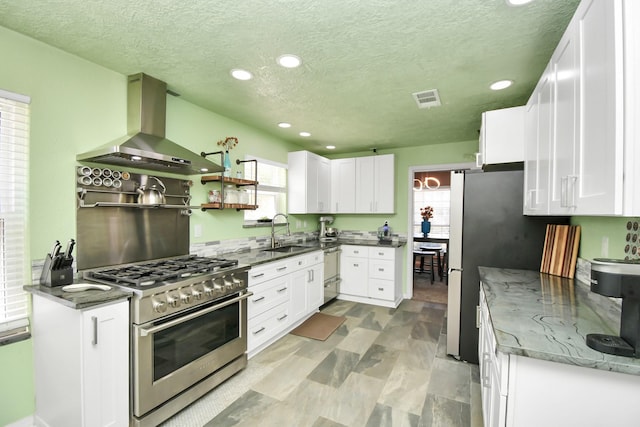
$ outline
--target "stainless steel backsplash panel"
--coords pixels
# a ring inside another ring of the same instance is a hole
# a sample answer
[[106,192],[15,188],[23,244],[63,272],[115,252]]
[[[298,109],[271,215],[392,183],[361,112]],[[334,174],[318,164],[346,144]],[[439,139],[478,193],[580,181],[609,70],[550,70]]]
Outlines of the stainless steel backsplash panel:
[[[130,174],[131,178],[122,188],[117,189],[78,184],[76,235],[76,261],[78,271],[114,265],[185,255],[189,253],[189,216],[185,214],[189,208],[191,181],[160,177],[166,187],[167,203],[168,207],[138,207],[135,189],[148,180],[148,175]],[[83,207],[97,204],[122,204],[125,206],[109,206]]]

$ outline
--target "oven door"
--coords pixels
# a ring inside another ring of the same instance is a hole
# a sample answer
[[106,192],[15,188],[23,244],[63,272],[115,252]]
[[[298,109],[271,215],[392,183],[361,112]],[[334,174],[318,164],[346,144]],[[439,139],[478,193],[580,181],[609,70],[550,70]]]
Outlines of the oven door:
[[247,349],[247,306],[246,299],[251,296],[252,292],[241,292],[156,321],[141,325],[133,325],[133,412],[135,416],[140,417],[213,373],[228,363],[243,355]]

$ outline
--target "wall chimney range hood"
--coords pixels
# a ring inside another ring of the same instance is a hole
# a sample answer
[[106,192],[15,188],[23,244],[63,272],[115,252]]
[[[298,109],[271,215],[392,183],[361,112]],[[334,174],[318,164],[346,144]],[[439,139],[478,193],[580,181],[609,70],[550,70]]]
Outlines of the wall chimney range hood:
[[77,155],[77,160],[147,170],[151,170],[186,175],[223,172],[225,168],[212,162],[197,154],[165,138],[167,84],[143,73],[128,76],[127,103],[127,114],[128,134],[97,149]]

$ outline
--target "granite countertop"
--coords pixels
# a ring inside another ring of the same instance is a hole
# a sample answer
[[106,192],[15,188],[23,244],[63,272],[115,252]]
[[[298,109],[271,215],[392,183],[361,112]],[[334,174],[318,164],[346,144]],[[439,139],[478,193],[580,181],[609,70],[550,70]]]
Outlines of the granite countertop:
[[124,290],[120,288],[114,287],[107,291],[97,290],[89,290],[78,292],[66,292],[62,290],[62,286],[58,287],[51,287],[40,285],[28,285],[23,287],[25,291],[41,296],[71,308],[80,310],[97,306],[132,297],[132,292]]
[[294,251],[285,253],[260,249],[255,249],[244,252],[230,253],[224,255],[225,258],[236,259],[242,264],[253,266],[277,261],[291,257],[339,246],[343,244],[377,247],[390,247],[397,248],[406,245],[406,242],[393,241],[391,244],[380,244],[377,240],[365,239],[339,239],[338,241],[330,242],[325,242],[313,241],[283,246],[295,246]]
[[636,375],[640,375],[640,359],[606,354],[589,348],[585,341],[587,333],[619,335],[620,307],[614,300],[591,292],[588,285],[573,279],[568,279],[532,271],[479,267],[480,278],[482,282],[497,343],[498,350],[505,353],[585,367]]

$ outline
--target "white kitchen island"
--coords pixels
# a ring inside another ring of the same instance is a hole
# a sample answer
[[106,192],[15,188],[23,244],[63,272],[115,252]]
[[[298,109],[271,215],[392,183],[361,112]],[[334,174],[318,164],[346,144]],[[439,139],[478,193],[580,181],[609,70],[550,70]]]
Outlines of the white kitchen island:
[[604,354],[587,347],[585,339],[587,333],[618,334],[620,306],[609,298],[590,292],[588,285],[575,280],[562,278],[532,271],[479,267],[481,281],[479,316],[480,332],[479,353],[483,411],[485,426],[621,426],[639,425],[640,407],[637,403],[640,392],[640,359]]

